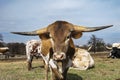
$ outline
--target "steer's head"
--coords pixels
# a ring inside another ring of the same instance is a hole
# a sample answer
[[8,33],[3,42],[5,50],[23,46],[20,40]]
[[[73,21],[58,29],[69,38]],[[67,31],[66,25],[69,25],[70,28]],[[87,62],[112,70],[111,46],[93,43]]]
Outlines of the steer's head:
[[54,53],[53,55],[53,59],[57,60],[61,60],[66,59],[66,53],[68,50],[68,48],[72,42],[73,45],[71,37],[72,38],[73,38],[77,39],[81,37],[82,36],[82,32],[90,32],[99,30],[107,28],[113,26],[111,25],[96,27],[86,27],[74,25],[70,23],[63,21],[56,21],[56,22],[49,25],[48,27],[41,29],[30,32],[12,32],[12,33],[24,35],[34,35],[32,36],[37,35],[39,35],[42,40],[46,39],[50,39],[52,44],[52,48]]

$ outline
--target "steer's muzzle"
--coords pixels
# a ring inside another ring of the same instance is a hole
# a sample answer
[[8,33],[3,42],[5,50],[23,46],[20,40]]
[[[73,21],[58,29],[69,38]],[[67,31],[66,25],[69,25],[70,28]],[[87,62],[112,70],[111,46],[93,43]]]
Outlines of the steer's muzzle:
[[67,57],[66,56],[64,52],[55,52],[53,55],[53,59],[56,60],[63,60]]

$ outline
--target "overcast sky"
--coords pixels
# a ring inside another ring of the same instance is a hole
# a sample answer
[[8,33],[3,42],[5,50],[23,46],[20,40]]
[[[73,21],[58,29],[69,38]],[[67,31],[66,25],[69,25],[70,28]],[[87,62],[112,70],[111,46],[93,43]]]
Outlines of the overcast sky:
[[99,38],[103,38],[106,43],[120,42],[120,0],[0,0],[0,32],[3,36],[5,38],[3,38],[5,42],[25,42],[31,39],[40,39],[37,37],[30,37],[12,34],[9,32],[18,31],[31,31],[48,26],[50,24],[58,20],[63,20],[77,25],[81,25],[91,27],[97,26],[108,25],[110,24],[115,25],[111,28],[95,32],[88,33],[84,33],[82,37],[82,38],[75,40],[75,43],[78,44],[86,44],[92,34],[96,35]]

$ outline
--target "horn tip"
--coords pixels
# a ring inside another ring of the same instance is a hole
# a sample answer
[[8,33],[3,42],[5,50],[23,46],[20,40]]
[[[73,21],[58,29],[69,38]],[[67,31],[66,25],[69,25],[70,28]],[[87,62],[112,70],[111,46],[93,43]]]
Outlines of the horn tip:
[[19,34],[19,32],[11,32],[9,33],[15,34]]
[[17,32],[9,32],[15,34]]
[[114,25],[109,25],[111,27]]
[[16,32],[15,32],[11,32],[9,33],[16,34]]

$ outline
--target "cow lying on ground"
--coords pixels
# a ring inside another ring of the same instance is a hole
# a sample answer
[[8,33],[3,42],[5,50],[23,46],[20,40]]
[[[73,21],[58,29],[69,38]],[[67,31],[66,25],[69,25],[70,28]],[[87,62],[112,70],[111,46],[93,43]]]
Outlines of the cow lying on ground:
[[112,50],[109,55],[108,58],[120,58],[120,49],[116,48],[118,47],[113,47]]
[[106,46],[107,50],[108,49],[112,51],[110,52],[108,58],[120,58],[120,43],[114,43],[113,42],[112,47],[110,47]]
[[[42,46],[41,49],[42,52],[41,53],[46,64],[46,73],[48,68],[47,66],[49,65],[53,73],[53,80],[67,80],[67,72],[69,68],[72,64],[72,59],[74,55],[75,51],[75,47],[72,39],[73,38],[77,39],[81,37],[83,32],[91,32],[107,28],[112,26],[112,25],[97,27],[88,27],[78,26],[65,21],[57,21],[53,23],[42,29],[40,29],[30,32],[11,32],[15,34],[26,35],[31,35],[33,36],[38,35],[41,39]],[[59,61],[61,64],[60,66],[58,63]],[[47,75],[46,76],[47,78]]]
[[82,70],[86,70],[90,68],[93,68],[94,66],[94,61],[90,54],[87,50],[79,48],[76,48],[76,52],[75,52],[73,60],[73,65],[71,66],[75,69]]
[[41,47],[40,49],[41,44],[40,40],[31,40],[27,42],[26,45],[26,53],[28,66],[28,70],[31,70],[32,69],[32,65],[33,57],[35,56],[37,58],[41,56]]

